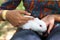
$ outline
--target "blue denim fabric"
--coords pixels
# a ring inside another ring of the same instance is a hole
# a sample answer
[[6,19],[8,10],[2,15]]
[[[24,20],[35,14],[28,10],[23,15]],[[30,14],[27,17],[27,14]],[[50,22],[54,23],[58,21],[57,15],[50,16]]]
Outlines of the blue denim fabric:
[[47,40],[60,40],[60,25],[56,25],[58,26],[54,29],[52,31],[48,37]]
[[[12,40],[41,40],[41,37],[33,31],[31,30],[19,30],[21,31],[17,31],[11,39]],[[50,34],[47,38],[48,39],[42,39],[45,40],[60,40],[60,25],[58,26],[54,29],[52,30]]]
[[34,31],[30,30],[23,30],[16,32],[12,38],[11,40],[42,40],[40,38]]

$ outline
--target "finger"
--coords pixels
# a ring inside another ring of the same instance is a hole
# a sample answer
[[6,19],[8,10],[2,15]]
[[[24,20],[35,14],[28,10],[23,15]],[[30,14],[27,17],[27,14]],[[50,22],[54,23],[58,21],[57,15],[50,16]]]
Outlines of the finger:
[[28,22],[26,21],[22,21],[19,23],[19,27],[25,24],[26,23]]
[[54,23],[52,25],[51,23],[48,30],[48,34],[49,34],[53,27]]
[[21,10],[19,11],[21,15],[22,14],[31,15],[31,13],[29,13],[26,11]]
[[22,21],[21,25],[23,25],[28,22],[26,21]]
[[24,15],[24,17],[34,18],[35,17],[31,16]]
[[23,20],[28,21],[29,20],[33,20],[35,18],[25,17],[24,16]]

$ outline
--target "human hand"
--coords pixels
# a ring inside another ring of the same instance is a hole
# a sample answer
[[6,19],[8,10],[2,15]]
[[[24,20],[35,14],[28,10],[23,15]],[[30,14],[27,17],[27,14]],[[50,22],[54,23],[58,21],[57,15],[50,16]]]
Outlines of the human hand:
[[24,17],[24,14],[29,15],[31,14],[25,11],[17,10],[9,10],[6,15],[6,19],[14,26],[19,26],[24,24],[29,20],[34,19],[29,17]]
[[53,15],[49,15],[41,19],[46,23],[46,24],[48,28],[48,35],[54,26],[54,23],[55,19]]

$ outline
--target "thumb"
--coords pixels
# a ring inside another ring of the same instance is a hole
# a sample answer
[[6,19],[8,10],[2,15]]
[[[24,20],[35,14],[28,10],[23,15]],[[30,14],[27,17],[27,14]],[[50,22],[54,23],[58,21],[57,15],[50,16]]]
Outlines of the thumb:
[[23,14],[27,15],[31,15],[31,13],[29,13],[26,11],[21,10],[19,11],[21,15],[22,14],[25,15]]

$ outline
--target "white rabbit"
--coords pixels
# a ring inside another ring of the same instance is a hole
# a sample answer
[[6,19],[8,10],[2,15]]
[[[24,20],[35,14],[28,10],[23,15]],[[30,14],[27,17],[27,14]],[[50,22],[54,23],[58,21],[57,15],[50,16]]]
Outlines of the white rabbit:
[[[22,29],[29,29],[33,30],[37,32],[45,32],[47,29],[46,24],[44,23],[45,22],[37,18],[34,18],[34,20],[29,20],[26,24],[22,25]],[[30,16],[25,16],[28,17]]]

